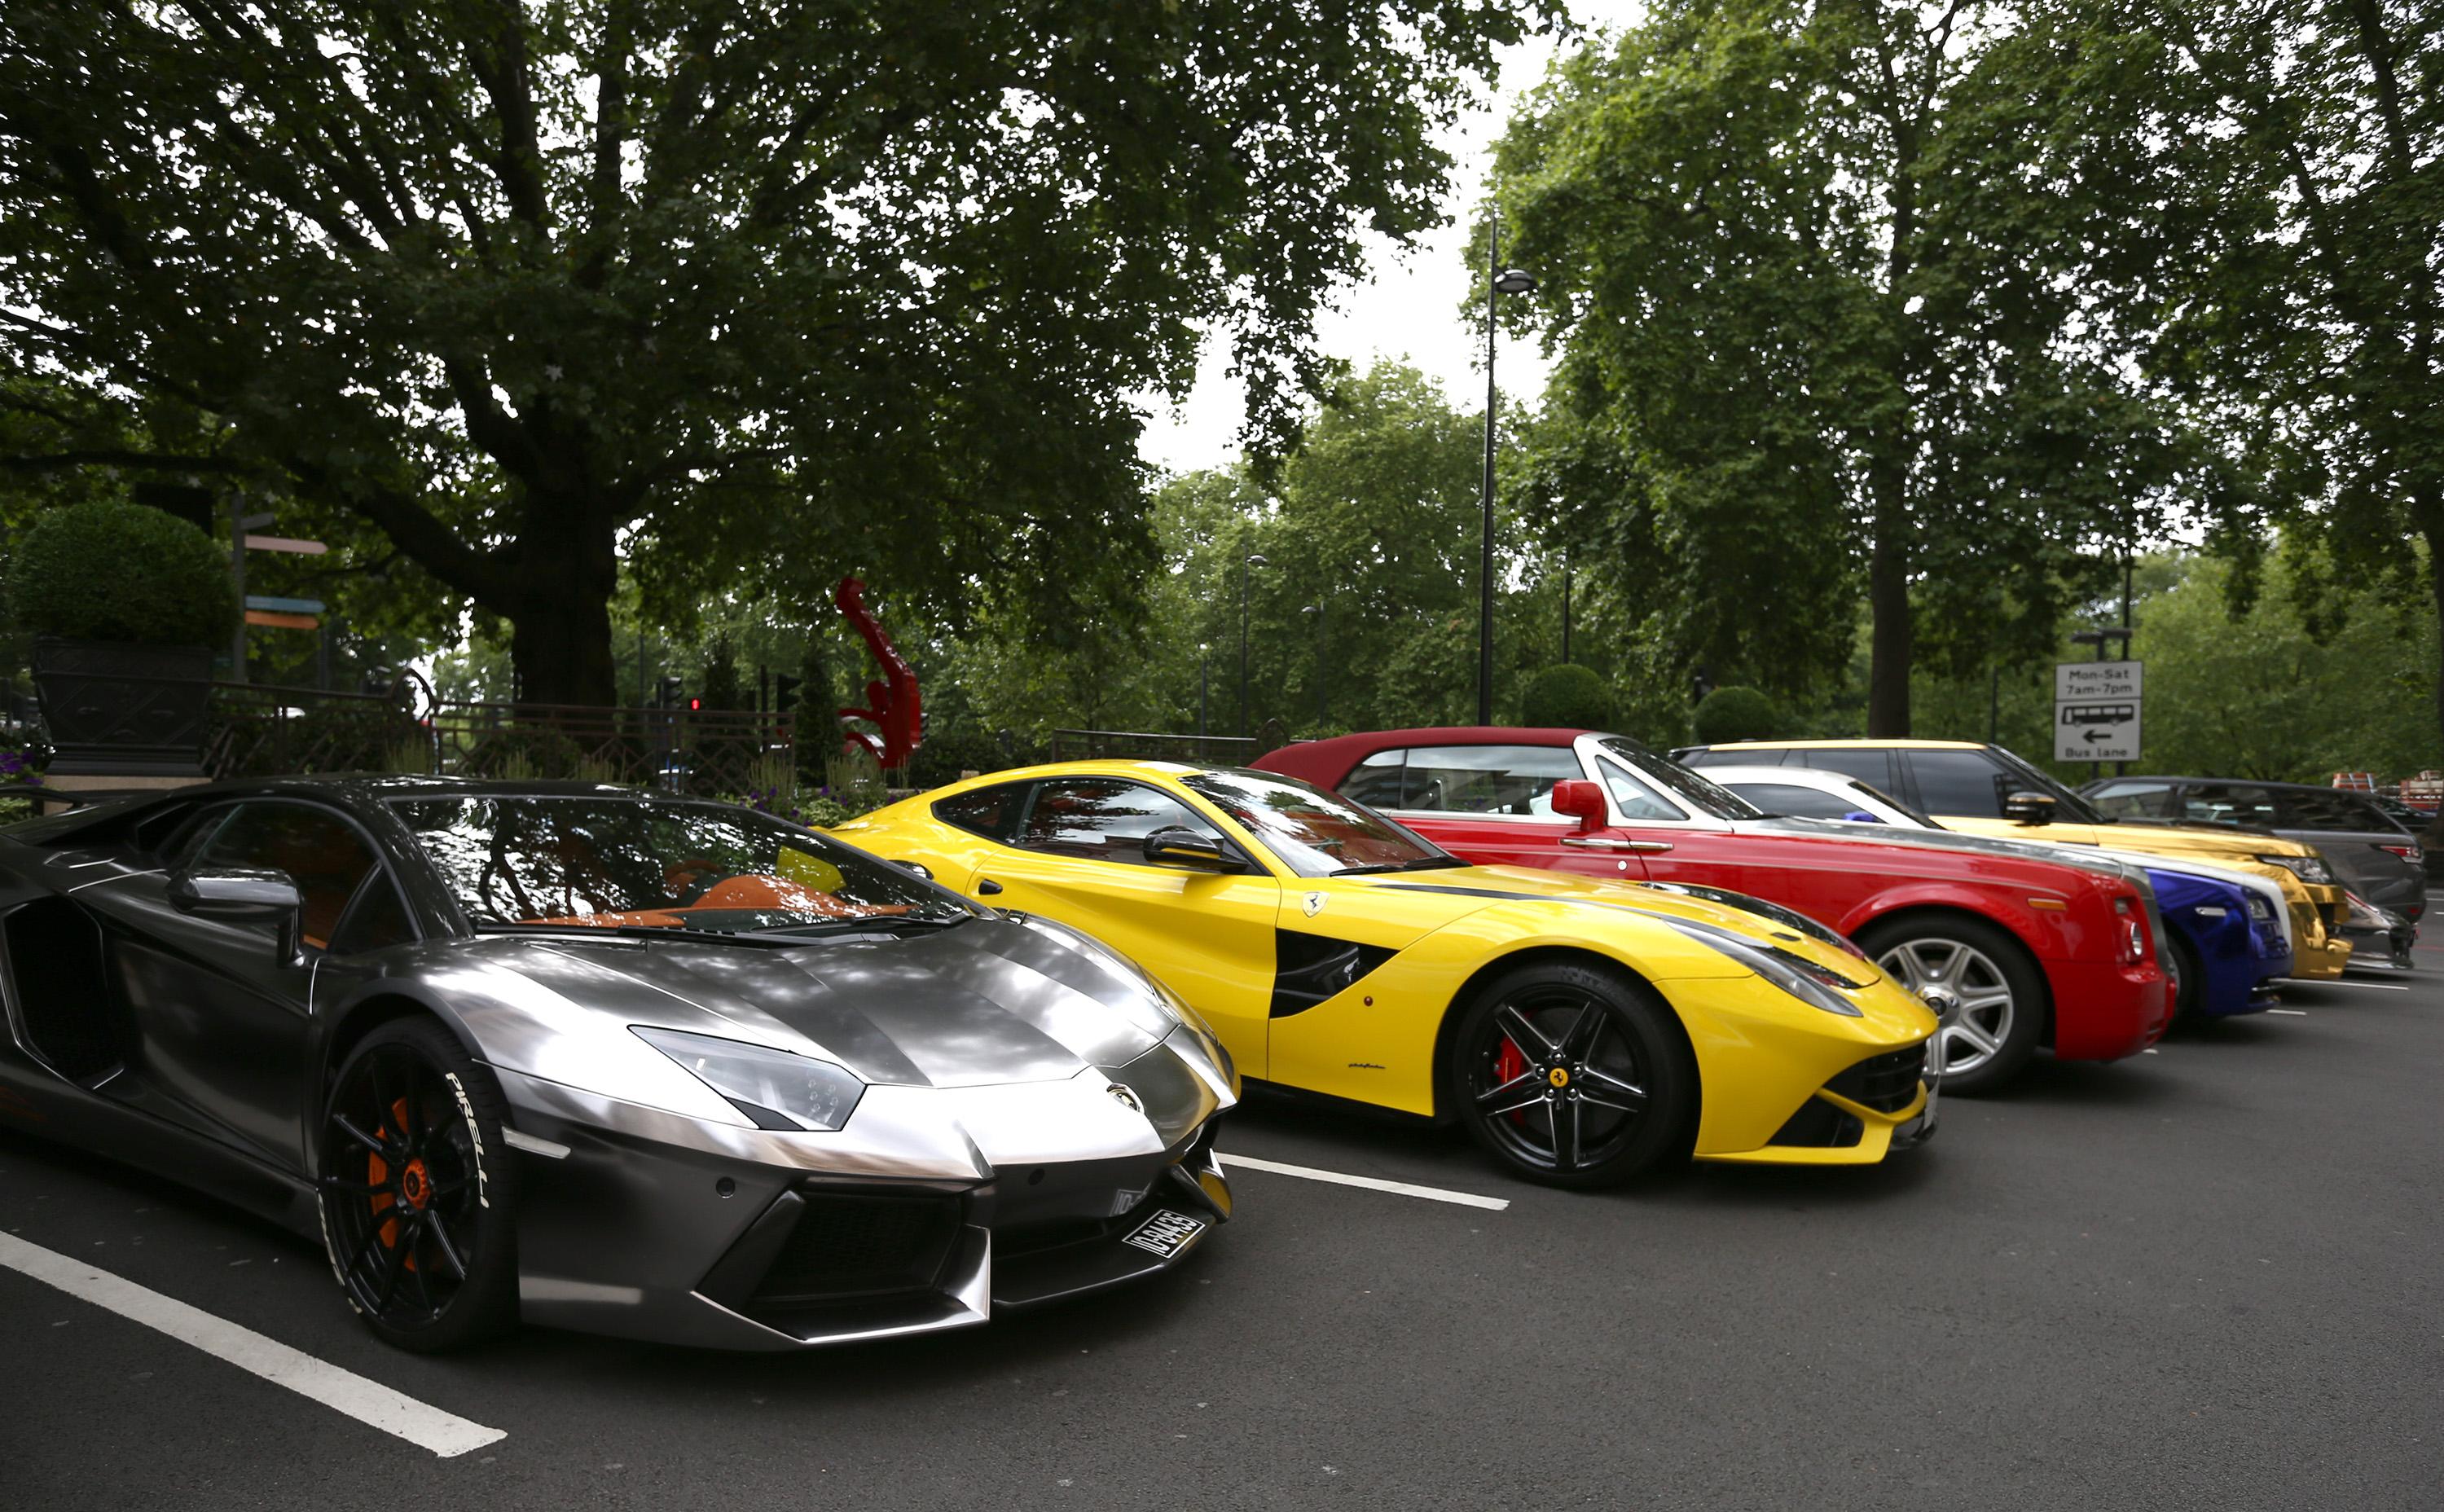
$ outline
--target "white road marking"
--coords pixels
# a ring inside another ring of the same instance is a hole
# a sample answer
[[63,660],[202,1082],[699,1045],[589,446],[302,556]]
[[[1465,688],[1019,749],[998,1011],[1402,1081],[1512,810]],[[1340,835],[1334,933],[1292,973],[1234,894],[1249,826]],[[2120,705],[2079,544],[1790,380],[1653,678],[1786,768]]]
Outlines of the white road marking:
[[2151,1055],[2155,1055],[2159,1053],[2157,1049],[2151,1047],[2142,1050],[2141,1054]]
[[1,1232],[0,1264],[173,1337],[261,1377],[442,1457],[454,1457],[505,1439],[506,1432],[461,1418],[137,1283]]
[[2277,1007],[2270,1007],[2265,1010],[2270,1014],[2277,1014],[2288,1016],[2308,1016],[2305,1010]]
[[1498,1211],[1508,1209],[1509,1200],[1275,1162],[1233,1153],[1219,1157],[1227,1167],[1239,1167],[1335,1184]]
[[2405,991],[2412,990],[2407,985],[2354,981],[2324,981],[2306,985],[2317,987],[2336,986],[2376,990]]

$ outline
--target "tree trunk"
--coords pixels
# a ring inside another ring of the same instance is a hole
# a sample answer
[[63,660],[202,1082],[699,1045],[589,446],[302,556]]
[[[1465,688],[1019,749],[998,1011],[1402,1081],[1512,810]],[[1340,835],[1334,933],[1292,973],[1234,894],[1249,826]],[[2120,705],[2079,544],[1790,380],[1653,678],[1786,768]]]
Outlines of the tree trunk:
[[1879,468],[1871,483],[1877,495],[1869,565],[1870,664],[1866,733],[1870,738],[1903,738],[1911,733],[1911,673],[1915,647],[1908,583],[1909,525],[1905,499],[1905,479],[1898,468]]
[[606,707],[617,705],[617,679],[608,603],[617,587],[616,510],[607,501],[532,499],[516,551],[510,609],[512,659],[520,702]]

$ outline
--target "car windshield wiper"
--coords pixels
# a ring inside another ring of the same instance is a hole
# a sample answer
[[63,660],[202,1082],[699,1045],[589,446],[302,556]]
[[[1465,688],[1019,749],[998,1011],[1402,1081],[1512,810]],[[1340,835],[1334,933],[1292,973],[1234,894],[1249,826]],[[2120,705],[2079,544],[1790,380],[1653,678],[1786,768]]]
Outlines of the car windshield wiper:
[[767,941],[816,939],[880,931],[947,929],[972,921],[977,916],[964,912],[955,913],[904,914],[880,914],[819,921],[757,931],[748,937]]
[[624,939],[671,939],[726,945],[764,943],[764,936],[743,932],[706,931],[682,927],[640,924],[583,925],[520,923],[488,923],[475,926],[477,933],[507,933],[538,934],[565,939],[611,937]]
[[1460,857],[1446,855],[1416,857],[1401,862],[1370,864],[1341,868],[1330,876],[1370,875],[1463,867],[1472,864]]

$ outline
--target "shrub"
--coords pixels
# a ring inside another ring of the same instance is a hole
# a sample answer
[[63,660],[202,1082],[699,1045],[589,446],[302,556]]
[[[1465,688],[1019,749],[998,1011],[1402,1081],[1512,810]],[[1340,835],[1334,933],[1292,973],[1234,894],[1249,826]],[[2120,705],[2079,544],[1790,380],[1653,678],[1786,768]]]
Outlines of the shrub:
[[18,544],[8,575],[19,618],[38,634],[79,639],[166,645],[217,645],[234,626],[237,607],[228,560],[201,529],[158,509],[125,502],[90,502],[54,509],[41,516]]
[[1787,716],[1770,696],[1753,688],[1731,686],[1715,689],[1697,703],[1693,720],[1695,742],[1708,745],[1749,740],[1770,739],[1782,734]]
[[1611,724],[1612,697],[1601,675],[1584,666],[1564,664],[1542,669],[1530,677],[1522,692],[1521,722],[1524,726],[1603,729]]
[[461,775],[518,781],[566,779],[576,775],[586,754],[574,739],[563,731],[547,727],[512,727],[487,733],[466,751],[458,765]]

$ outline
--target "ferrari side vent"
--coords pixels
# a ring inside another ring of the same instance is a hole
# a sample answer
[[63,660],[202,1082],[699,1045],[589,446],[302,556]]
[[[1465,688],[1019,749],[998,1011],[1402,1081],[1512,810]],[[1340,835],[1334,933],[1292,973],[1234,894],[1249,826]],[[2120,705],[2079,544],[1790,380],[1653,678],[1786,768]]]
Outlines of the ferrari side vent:
[[1768,1141],[1770,1145],[1800,1148],[1851,1148],[1859,1144],[1863,1134],[1863,1125],[1858,1117],[1812,1096]]
[[753,1306],[838,1302],[928,1291],[935,1287],[955,1244],[960,1226],[960,1202],[955,1195],[921,1193],[857,1193],[801,1189],[804,1211],[755,1291]]
[[1843,1071],[1825,1085],[1830,1092],[1883,1113],[1898,1113],[1916,1097],[1923,1071],[1926,1050],[1924,1042],[1870,1058]]

